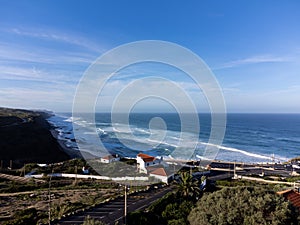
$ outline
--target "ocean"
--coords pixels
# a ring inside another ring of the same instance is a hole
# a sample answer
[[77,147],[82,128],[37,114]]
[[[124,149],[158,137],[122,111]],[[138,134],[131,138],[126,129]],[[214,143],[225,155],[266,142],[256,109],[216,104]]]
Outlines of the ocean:
[[[199,121],[200,133],[196,134],[186,128],[182,137],[180,115],[176,114],[160,113],[132,113],[129,118],[130,130],[126,125],[114,120],[112,123],[110,113],[97,113],[95,116],[95,125],[86,115],[81,117],[72,118],[70,113],[58,113],[47,119],[55,128],[58,134],[58,139],[64,140],[66,146],[73,149],[78,150],[78,142],[85,150],[97,156],[97,142],[92,137],[95,133],[105,148],[111,153],[119,154],[124,157],[135,157],[137,153],[142,152],[155,156],[161,156],[173,158],[192,159],[201,159],[205,151],[208,142],[211,129],[211,118],[210,114],[198,114]],[[215,159],[219,160],[243,162],[282,162],[295,157],[300,156],[300,114],[228,114],[225,136],[222,144],[217,146],[219,150]],[[180,146],[182,154],[179,155],[174,153],[180,141],[182,141]],[[185,157],[184,153],[189,151],[195,143],[195,139],[197,143],[192,155],[189,152]],[[158,121],[157,126],[153,125],[153,117]],[[196,125],[192,123],[184,126],[193,128]],[[72,124],[76,130],[76,144]],[[159,123],[162,119],[165,123]]]

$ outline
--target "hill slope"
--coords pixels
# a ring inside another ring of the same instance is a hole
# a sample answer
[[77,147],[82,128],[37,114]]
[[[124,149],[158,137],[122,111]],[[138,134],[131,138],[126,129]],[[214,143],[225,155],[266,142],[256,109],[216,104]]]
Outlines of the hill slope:
[[46,120],[49,115],[45,112],[40,112],[16,109],[0,108],[0,160],[2,160],[4,166],[8,166],[10,160],[13,160],[13,165],[16,167],[23,166],[24,163],[33,162],[44,163],[59,162],[68,159],[69,157],[61,148],[54,137],[51,135],[50,126]]

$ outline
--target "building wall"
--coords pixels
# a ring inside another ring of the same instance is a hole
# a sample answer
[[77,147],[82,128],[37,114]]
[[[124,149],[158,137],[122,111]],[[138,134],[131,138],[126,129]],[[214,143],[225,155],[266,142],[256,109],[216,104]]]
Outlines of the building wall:
[[113,162],[120,161],[120,158],[115,158],[107,159],[101,158],[101,162],[104,163],[109,163]]
[[168,177],[167,176],[163,176],[154,174],[150,174],[150,176],[154,177],[164,183],[168,184]]
[[136,161],[137,161],[137,165],[139,170],[139,172],[143,173],[147,173],[146,167],[147,168],[149,166],[157,165],[160,164],[160,160],[158,159],[153,160],[155,161],[149,162],[144,162],[144,161],[141,157],[137,156]]
[[105,159],[101,158],[101,162],[104,163],[108,163],[111,162],[107,159]]

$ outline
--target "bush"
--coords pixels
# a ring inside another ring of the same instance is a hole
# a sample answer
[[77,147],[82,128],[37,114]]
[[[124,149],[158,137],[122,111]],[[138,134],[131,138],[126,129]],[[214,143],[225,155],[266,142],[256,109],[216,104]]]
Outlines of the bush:
[[148,208],[150,212],[160,215],[165,209],[167,205],[176,201],[176,195],[174,193],[170,192],[158,200],[156,201]]
[[31,208],[20,211],[17,211],[14,215],[14,219],[10,221],[5,222],[3,225],[18,225],[22,224],[31,225],[36,225],[38,220],[37,210],[34,208]]
[[151,220],[151,217],[149,213],[148,214],[144,212],[140,211],[134,211],[136,212],[129,213],[127,216],[127,224],[134,225],[152,225],[154,222],[153,217]]
[[290,224],[297,224],[297,214],[295,210],[282,196],[276,195],[274,191],[265,188],[251,187],[233,187],[235,188],[226,187],[219,191],[209,194],[204,195],[198,202],[196,207],[190,212],[188,219],[191,225],[203,225],[201,224],[214,225],[221,224],[225,225],[230,224],[235,225],[248,224],[246,225],[257,224],[275,224],[279,225]]
[[89,216],[88,215],[85,219],[84,223],[81,225],[107,225],[101,221],[97,220],[94,219]]
[[174,203],[168,204],[163,212],[162,211],[162,216],[165,221],[168,221],[168,225],[171,224],[189,224],[187,220],[187,216],[188,216],[191,210],[194,206],[192,202],[190,201],[185,201],[181,203]]

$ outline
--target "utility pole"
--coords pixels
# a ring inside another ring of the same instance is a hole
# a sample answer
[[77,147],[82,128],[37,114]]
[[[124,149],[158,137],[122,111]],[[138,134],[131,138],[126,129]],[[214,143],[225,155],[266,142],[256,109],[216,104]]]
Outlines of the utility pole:
[[75,167],[75,185],[77,185],[77,164]]
[[48,206],[48,215],[49,225],[51,225],[51,181],[52,177],[53,169],[50,171],[52,171],[50,175],[49,181],[48,196],[48,201],[49,199]]
[[236,161],[234,161],[234,179],[236,176]]
[[126,225],[127,223],[127,217],[126,219],[127,215],[127,188],[125,183],[125,188],[124,203],[124,224]]

